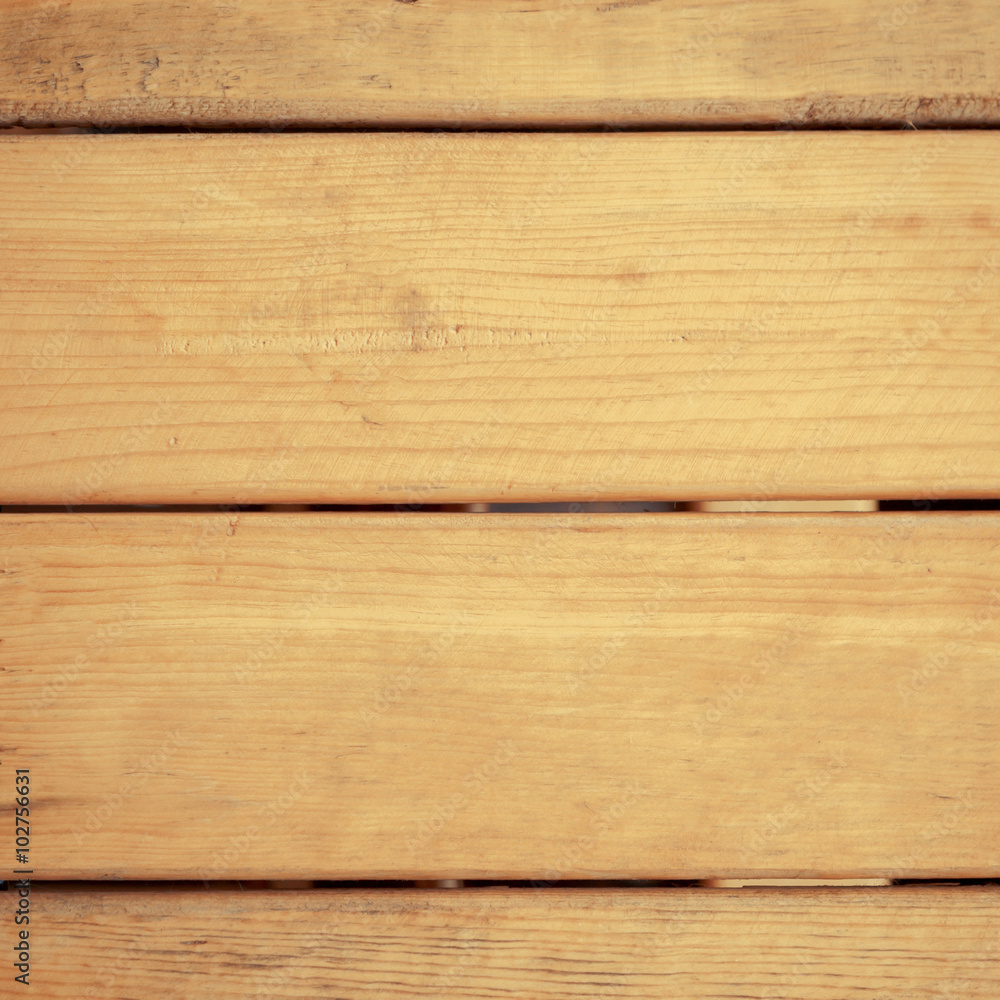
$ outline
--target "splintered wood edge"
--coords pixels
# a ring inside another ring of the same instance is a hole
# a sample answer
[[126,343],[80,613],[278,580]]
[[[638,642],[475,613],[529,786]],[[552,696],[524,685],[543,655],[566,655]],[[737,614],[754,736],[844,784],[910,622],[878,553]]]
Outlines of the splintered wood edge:
[[6,56],[0,67],[0,123],[27,125],[146,125],[271,128],[375,125],[383,127],[677,127],[759,125],[986,125],[1000,122],[1000,25],[991,0],[941,0],[932,4],[888,0],[763,0],[743,5],[694,0],[683,4],[545,0],[526,5],[515,0],[357,1],[348,5],[250,0],[223,8],[210,0],[185,3],[102,1],[57,5],[44,0],[5,5],[0,33]]

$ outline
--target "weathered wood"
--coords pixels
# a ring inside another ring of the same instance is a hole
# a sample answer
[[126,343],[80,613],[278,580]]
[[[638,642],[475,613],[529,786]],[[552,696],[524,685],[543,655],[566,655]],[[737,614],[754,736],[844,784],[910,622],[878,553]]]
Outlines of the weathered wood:
[[3,515],[0,519],[0,732],[5,734],[4,768],[30,768],[33,790],[32,866],[36,877],[335,878],[998,876],[1000,725],[1000,518],[993,514],[640,515],[304,514]]
[[13,0],[0,14],[0,124],[151,124],[226,126],[350,125],[511,126],[812,124],[997,123],[1000,119],[1000,24],[992,0],[760,0],[739,5],[725,0],[670,0],[666,2],[579,0],[359,0],[325,3],[308,0],[242,0],[237,4],[152,0]]
[[4,230],[0,316],[0,500],[6,503],[331,502],[897,498],[1000,495],[1000,190],[995,182],[1000,133],[699,135],[368,135],[72,136],[0,140]]

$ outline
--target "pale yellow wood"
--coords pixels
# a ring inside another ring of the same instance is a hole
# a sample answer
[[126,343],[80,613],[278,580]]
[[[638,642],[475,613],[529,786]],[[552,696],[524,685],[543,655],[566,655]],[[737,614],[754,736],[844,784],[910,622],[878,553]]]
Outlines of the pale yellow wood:
[[163,0],[7,0],[0,15],[0,123],[231,125],[345,124],[490,126],[675,125],[766,123],[996,123],[1000,118],[1000,23],[992,0],[689,0],[350,0],[242,0],[228,5],[202,0],[180,4]]
[[30,768],[35,797],[31,861],[36,877],[337,878],[797,877],[1000,876],[1000,683],[1000,516],[993,514],[758,514],[528,515],[372,514],[4,515],[0,520],[0,722],[7,768]]
[[[267,997],[277,1000],[451,998],[491,1000],[501,996],[547,1000],[624,997],[634,1000],[718,1000],[721,996],[777,1000],[994,1000],[1000,991],[1000,891],[997,887],[767,890],[740,889],[529,890],[244,892],[68,891],[35,886],[31,947],[37,949],[28,995],[39,1000],[79,1000],[82,996],[190,1000]],[[0,939],[6,940],[13,925],[5,919]]]
[[744,513],[767,512],[873,511],[879,510],[878,500],[841,500],[819,501],[773,500],[743,500],[739,501],[695,501],[686,505],[685,509],[703,512],[740,512]]
[[815,134],[469,135],[389,134],[20,137],[0,141],[3,225],[0,307],[0,500],[7,503],[162,502],[399,502],[520,500],[909,498],[1000,495],[1000,188],[995,182],[1000,133],[840,133]]
[[755,887],[792,887],[796,888],[818,886],[836,887],[877,886],[888,886],[893,884],[893,880],[888,878],[828,879],[809,879],[805,878],[791,879],[772,879],[713,879],[705,880],[704,884],[711,887],[724,888]]

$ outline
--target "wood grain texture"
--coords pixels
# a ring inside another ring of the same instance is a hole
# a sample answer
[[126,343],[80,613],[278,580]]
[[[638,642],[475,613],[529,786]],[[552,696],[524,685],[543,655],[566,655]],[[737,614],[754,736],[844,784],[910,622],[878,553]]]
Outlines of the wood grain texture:
[[3,7],[0,40],[6,55],[0,67],[0,124],[322,125],[578,126],[882,123],[995,123],[1000,120],[1000,28],[992,0],[760,0],[739,5],[723,0],[664,0],[660,2],[580,0],[358,0],[324,3],[313,0],[251,0],[223,5],[205,0],[179,4],[164,0],[8,0]]
[[947,497],[1000,495],[1000,190],[995,182],[1000,133],[707,134],[703,135],[387,134],[25,137],[0,140],[4,238],[0,298],[0,500],[6,503],[363,502]]
[[558,1000],[617,997],[639,1000],[711,1000],[734,996],[755,1000],[994,1000],[1000,990],[1000,891],[999,887],[773,890],[742,889],[532,890],[245,892],[57,891],[34,887],[31,947],[38,948],[29,993],[40,1000],[153,997],[160,1000],[240,997],[408,1000],[413,997],[460,997],[476,1000],[506,996]]
[[32,769],[34,877],[349,878],[1000,876],[1000,684],[1000,518],[992,514],[565,515],[371,514],[6,515],[1,519],[0,720],[6,767]]

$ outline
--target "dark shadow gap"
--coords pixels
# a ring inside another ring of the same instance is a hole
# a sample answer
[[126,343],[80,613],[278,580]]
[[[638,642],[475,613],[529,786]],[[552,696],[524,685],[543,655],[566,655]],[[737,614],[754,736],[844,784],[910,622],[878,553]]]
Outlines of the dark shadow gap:
[[994,510],[1000,509],[1000,500],[994,499],[953,499],[939,500],[919,499],[917,500],[886,500],[880,501],[880,511],[903,511],[912,512],[931,511]]
[[[525,879],[413,880],[224,880],[212,881],[190,880],[149,880],[103,879],[99,880],[34,880],[34,884],[49,890],[86,892],[97,890],[132,891],[231,891],[264,890],[289,892],[313,889],[367,889],[376,890],[426,888],[460,889],[467,888],[553,889],[676,888],[704,888],[708,880],[686,879],[605,879],[529,880]],[[844,886],[744,886],[752,889],[771,888],[777,891],[787,888],[835,888],[856,889],[888,888],[899,886],[1000,886],[1000,878],[908,878],[892,880],[891,886],[852,886],[846,878]],[[15,883],[10,880],[0,883],[0,891],[9,891]]]
[[[538,503],[514,503],[502,502],[484,503],[340,504],[324,503],[302,504],[105,504],[60,505],[52,504],[5,504],[0,507],[0,513],[75,513],[90,514],[113,513],[185,513],[198,514],[259,512],[282,513],[311,512],[366,512],[401,513],[434,512],[515,514],[519,513],[598,514],[689,512],[692,501],[649,500],[645,501],[581,501]],[[879,500],[879,512],[989,511],[1000,510],[1000,499],[953,499],[939,500]],[[747,507],[735,513],[752,513],[763,512],[761,503],[752,500],[734,501]],[[838,501],[829,501],[835,508]],[[793,505],[797,501],[783,501]],[[701,513],[723,513],[713,511]]]
[[909,121],[835,120],[820,122],[790,122],[694,123],[668,120],[618,125],[598,122],[557,124],[506,123],[500,124],[485,121],[413,123],[409,122],[349,123],[305,123],[269,125],[257,123],[195,126],[133,123],[128,125],[104,126],[100,124],[31,126],[11,125],[0,126],[0,134],[7,132],[18,134],[43,133],[116,135],[121,134],[293,134],[434,133],[581,134],[606,133],[699,133],[855,131],[991,131],[1000,128],[1000,121],[943,121],[915,124]]

